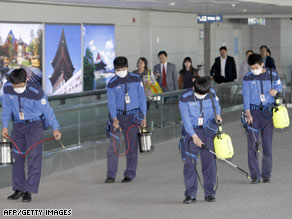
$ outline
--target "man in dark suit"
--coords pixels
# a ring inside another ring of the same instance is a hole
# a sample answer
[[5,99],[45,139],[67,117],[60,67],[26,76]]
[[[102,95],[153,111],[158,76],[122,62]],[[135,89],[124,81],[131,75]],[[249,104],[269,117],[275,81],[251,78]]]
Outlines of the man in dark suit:
[[266,45],[262,45],[260,48],[260,53],[263,59],[264,63],[264,67],[267,68],[276,69],[275,63],[274,60],[268,52],[269,49],[268,48]]
[[235,61],[233,57],[227,55],[227,48],[224,46],[219,49],[220,53],[220,56],[215,59],[215,62],[212,67],[210,73],[211,77],[213,77],[215,81],[215,82],[220,83],[232,82],[233,81],[237,78],[237,74],[236,65]]
[[161,63],[154,66],[154,73],[159,84],[163,92],[173,91],[178,90],[178,76],[175,64],[173,64],[167,61],[168,59],[167,54],[165,51],[161,51],[158,53],[158,57],[160,62]]

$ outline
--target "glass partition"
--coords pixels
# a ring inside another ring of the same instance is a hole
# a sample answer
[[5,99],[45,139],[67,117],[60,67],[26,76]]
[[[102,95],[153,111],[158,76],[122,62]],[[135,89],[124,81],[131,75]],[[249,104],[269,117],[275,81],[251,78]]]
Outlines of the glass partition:
[[[73,147],[77,147],[85,143],[92,143],[106,138],[105,129],[105,125],[108,119],[106,90],[99,90],[79,94],[54,96],[49,98],[50,103],[55,112],[57,118],[60,124],[62,133],[62,143],[68,148]],[[152,95],[148,97],[147,126],[153,129],[166,127],[167,126],[181,123],[179,108],[178,104],[179,98],[185,90],[178,90],[180,91],[168,92],[156,95]],[[222,112],[226,112],[237,109],[242,109],[242,101],[241,82],[233,82],[231,83],[215,85],[213,86],[219,98],[222,109]],[[44,150],[47,152],[50,151],[55,151],[61,149],[60,144],[55,141],[45,142]],[[44,138],[52,137],[52,130],[46,130]],[[284,89],[283,93],[285,96],[285,77],[280,78],[284,84]]]

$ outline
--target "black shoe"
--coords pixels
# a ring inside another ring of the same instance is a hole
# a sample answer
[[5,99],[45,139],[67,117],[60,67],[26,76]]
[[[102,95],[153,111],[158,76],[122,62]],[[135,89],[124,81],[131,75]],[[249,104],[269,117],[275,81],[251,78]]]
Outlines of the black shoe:
[[212,196],[206,196],[205,199],[205,201],[210,202],[215,202],[216,200],[216,198]]
[[128,177],[126,177],[120,182],[124,183],[128,183],[132,181],[132,179]]
[[25,193],[18,190],[14,190],[16,191],[11,195],[7,198],[11,200],[16,200],[23,196],[24,194]]
[[22,202],[31,202],[32,197],[31,199],[31,193],[29,192],[25,192],[22,199]]
[[270,183],[271,182],[270,178],[263,178],[263,183]]
[[111,177],[108,177],[105,181],[105,183],[114,183],[115,181],[115,179]]
[[196,198],[194,198],[191,196],[187,196],[185,200],[182,202],[185,204],[190,204],[196,202]]
[[251,184],[256,184],[260,183],[260,179],[258,178],[254,178],[253,180],[252,178]]

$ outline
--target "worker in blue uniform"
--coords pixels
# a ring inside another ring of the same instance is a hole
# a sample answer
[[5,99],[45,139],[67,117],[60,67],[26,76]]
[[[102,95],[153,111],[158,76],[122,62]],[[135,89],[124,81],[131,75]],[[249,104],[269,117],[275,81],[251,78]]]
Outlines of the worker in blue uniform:
[[[27,73],[23,68],[12,70],[10,77],[10,82],[5,83],[3,92],[2,103],[2,136],[4,137],[8,135],[8,128],[10,120],[12,119],[13,126],[11,134],[12,140],[16,143],[23,154],[28,150],[30,146],[42,140],[43,138],[43,125],[44,119],[54,129],[53,134],[56,140],[60,140],[61,136],[60,128],[53,111],[49,105],[47,97],[40,86],[27,80]],[[41,174],[43,145],[39,144],[29,152],[27,158],[28,171],[26,178],[25,169],[25,158],[21,156],[13,145],[13,155],[14,161],[12,169],[12,180],[14,193],[7,199],[15,200],[21,197],[23,202],[31,202],[31,193],[38,193]]]
[[210,153],[205,149],[202,148],[203,143],[208,149],[214,150],[213,136],[217,133],[209,130],[210,124],[222,123],[222,119],[220,115],[221,108],[219,104],[219,100],[214,90],[210,88],[210,81],[205,78],[197,78],[194,83],[194,87],[186,90],[180,98],[179,105],[180,110],[183,123],[183,127],[186,133],[186,137],[185,144],[183,145],[185,153],[184,176],[185,188],[186,186],[185,195],[185,199],[182,203],[189,204],[195,202],[196,198],[198,185],[197,181],[196,162],[198,154],[200,153],[201,157],[202,170],[204,182],[205,197],[205,201],[210,202],[214,202],[215,200],[216,166],[215,156]]
[[[249,126],[252,126],[252,129],[247,129],[248,153],[248,162],[250,173],[252,179],[251,184],[257,184],[260,182],[261,177],[264,183],[270,183],[272,167],[272,143],[273,133],[272,110],[273,105],[275,101],[275,97],[282,91],[282,85],[277,73],[274,69],[269,69],[264,67],[264,63],[262,57],[258,54],[253,54],[249,56],[248,61],[251,71],[244,76],[243,83],[242,92],[244,104],[244,109],[246,113],[247,122]],[[259,132],[261,134],[263,154],[262,163],[262,171],[260,171],[259,162],[257,154],[257,150],[255,147],[255,140],[253,136],[252,130],[257,130],[254,135],[259,143]]]
[[[114,61],[114,66],[116,74],[109,82],[107,86],[108,106],[110,118],[110,144],[107,153],[107,177],[104,183],[113,183],[115,180],[118,167],[118,156],[115,151],[114,147],[119,150],[120,139],[119,138],[121,130],[124,135],[130,138],[125,137],[126,147],[129,143],[129,150],[126,156],[126,168],[124,175],[123,183],[129,183],[135,178],[138,158],[138,137],[139,127],[132,125],[140,125],[145,128],[146,124],[146,99],[142,80],[139,76],[128,72],[128,61],[126,57],[117,57]],[[112,140],[115,136],[115,141]]]

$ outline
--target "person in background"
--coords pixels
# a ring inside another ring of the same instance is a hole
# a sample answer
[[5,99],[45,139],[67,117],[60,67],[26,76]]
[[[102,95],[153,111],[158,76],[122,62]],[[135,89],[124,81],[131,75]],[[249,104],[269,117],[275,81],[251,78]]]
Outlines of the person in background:
[[167,51],[161,51],[158,53],[158,57],[160,62],[161,63],[154,66],[154,73],[159,84],[163,92],[174,91],[178,89],[178,76],[175,64],[168,62],[168,56],[166,52]]
[[198,77],[199,75],[197,69],[193,68],[192,64],[192,60],[190,57],[186,57],[183,62],[182,67],[182,68],[179,73],[179,89],[185,89],[192,88],[193,86],[194,77]]
[[145,78],[143,77],[148,75],[148,66],[147,68],[148,63],[147,59],[144,57],[140,57],[137,62],[137,67],[139,68],[135,70],[131,73],[137,74],[141,77],[142,81],[143,79]]
[[250,72],[250,68],[248,64],[248,60],[247,62],[249,56],[254,53],[253,52],[252,50],[247,50],[246,53],[246,58],[241,64],[239,72],[238,79],[240,81],[242,81],[244,76],[245,76],[246,73]]
[[[261,177],[264,183],[269,183],[270,181],[272,169],[272,145],[273,131],[272,110],[272,106],[275,101],[275,98],[278,93],[282,92],[282,85],[277,72],[268,70],[264,67],[264,63],[260,54],[253,54],[249,56],[248,61],[251,71],[244,76],[242,90],[244,109],[246,114],[247,122],[252,128],[259,131],[253,133],[251,129],[248,129],[247,137],[248,151],[248,163],[252,184],[258,184]],[[261,137],[263,153],[262,164],[262,171],[260,170],[259,159],[255,145],[256,143],[253,134],[258,142],[261,134]]]
[[[155,84],[156,80],[154,74],[153,76],[153,72],[150,71],[147,66],[148,63],[146,58],[144,57],[140,57],[137,62],[137,65],[138,69],[133,71],[134,74],[138,74],[141,78],[143,82],[144,87],[146,96],[147,97],[152,94],[153,94],[151,90],[148,85]],[[147,109],[149,109],[149,104],[150,104],[147,100]]]
[[[12,70],[9,77],[9,81],[4,84],[2,103],[2,137],[8,137],[8,128],[10,120],[12,119],[13,127],[11,133],[11,137],[18,146],[21,152],[24,153],[28,150],[30,146],[42,140],[43,140],[43,133],[42,116],[53,129],[53,134],[56,140],[60,140],[61,136],[60,127],[53,111],[49,104],[47,97],[40,86],[36,83],[29,81],[28,82],[27,73],[23,68]],[[14,193],[7,198],[11,200],[16,200],[22,197],[22,202],[32,202],[31,193],[38,193],[41,175],[42,163],[43,145],[41,142],[29,152],[27,157],[22,157],[13,145],[13,150],[12,148],[14,161],[12,168],[12,182]],[[25,164],[27,160],[27,177],[25,171]]]
[[227,48],[224,46],[223,46],[219,49],[220,53],[220,56],[215,59],[215,62],[212,67],[210,72],[211,78],[212,78],[218,83],[223,83],[230,82],[234,81],[237,77],[236,63],[233,57],[227,55]]
[[260,48],[260,54],[262,58],[264,63],[264,67],[267,68],[276,69],[275,63],[274,59],[269,55],[271,55],[271,51],[268,52],[269,49],[268,48],[266,45],[262,45]]

